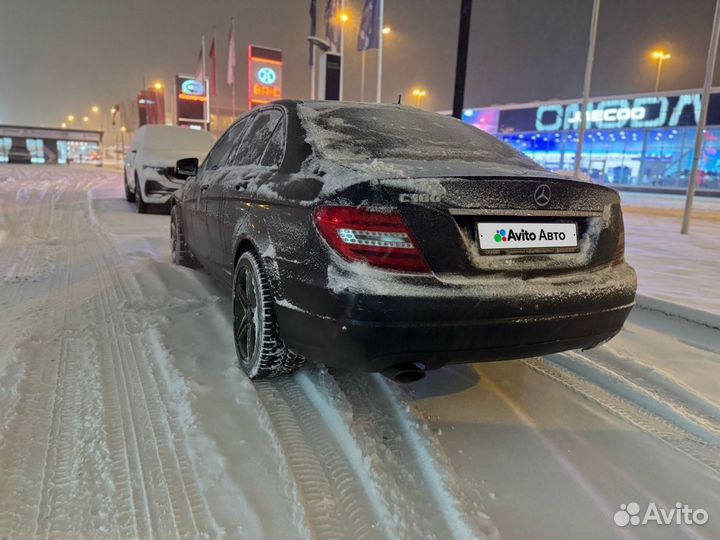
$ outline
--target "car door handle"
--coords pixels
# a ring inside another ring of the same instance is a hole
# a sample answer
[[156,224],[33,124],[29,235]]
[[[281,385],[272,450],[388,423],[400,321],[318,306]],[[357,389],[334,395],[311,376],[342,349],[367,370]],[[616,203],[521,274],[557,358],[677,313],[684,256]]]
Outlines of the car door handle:
[[248,187],[249,183],[249,181],[240,181],[242,182],[238,182],[235,184],[235,188],[238,192],[239,191],[245,190]]
[[209,185],[210,184],[202,184],[200,187],[200,191],[206,191],[208,189]]

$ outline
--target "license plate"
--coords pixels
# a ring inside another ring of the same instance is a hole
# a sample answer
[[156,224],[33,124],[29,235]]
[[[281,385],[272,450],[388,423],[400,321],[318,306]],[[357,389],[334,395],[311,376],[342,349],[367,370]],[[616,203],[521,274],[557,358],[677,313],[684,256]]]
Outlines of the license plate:
[[482,250],[544,249],[565,248],[577,247],[578,242],[577,235],[577,227],[575,223],[533,223],[511,222],[477,222],[479,243]]

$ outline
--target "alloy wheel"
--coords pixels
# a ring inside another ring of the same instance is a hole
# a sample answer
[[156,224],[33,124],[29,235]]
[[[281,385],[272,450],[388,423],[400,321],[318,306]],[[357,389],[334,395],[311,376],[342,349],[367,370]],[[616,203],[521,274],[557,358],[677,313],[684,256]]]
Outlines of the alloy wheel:
[[254,355],[257,342],[258,300],[255,278],[249,268],[243,266],[239,270],[235,284],[234,307],[234,327],[238,352],[242,361],[249,364]]

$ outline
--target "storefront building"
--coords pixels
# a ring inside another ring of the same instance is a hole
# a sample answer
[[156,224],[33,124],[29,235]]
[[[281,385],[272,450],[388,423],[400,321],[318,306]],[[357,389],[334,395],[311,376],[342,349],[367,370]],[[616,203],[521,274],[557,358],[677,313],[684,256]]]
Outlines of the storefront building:
[[[583,172],[598,182],[612,185],[620,189],[654,190],[676,192],[683,191],[688,185],[697,125],[701,106],[700,92],[619,96],[595,99],[589,104],[581,167]],[[501,106],[464,110],[463,120],[492,134],[520,150],[545,167],[554,171],[574,171],[581,111],[581,100],[567,100]],[[699,190],[720,195],[720,89],[711,96],[702,154],[699,164]]]
[[75,163],[102,164],[101,148],[103,134],[99,131],[0,125],[0,163],[56,163],[60,164]]

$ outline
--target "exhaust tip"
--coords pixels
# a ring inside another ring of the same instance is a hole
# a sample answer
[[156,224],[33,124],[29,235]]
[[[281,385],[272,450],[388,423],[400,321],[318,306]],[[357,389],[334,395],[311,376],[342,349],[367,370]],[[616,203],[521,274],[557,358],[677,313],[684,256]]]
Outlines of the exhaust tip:
[[423,379],[426,376],[425,367],[421,364],[407,362],[394,365],[386,369],[381,372],[384,376],[392,380],[397,383],[404,384],[413,383]]

